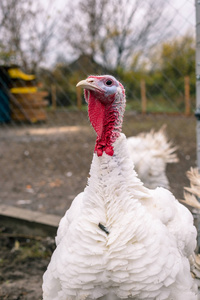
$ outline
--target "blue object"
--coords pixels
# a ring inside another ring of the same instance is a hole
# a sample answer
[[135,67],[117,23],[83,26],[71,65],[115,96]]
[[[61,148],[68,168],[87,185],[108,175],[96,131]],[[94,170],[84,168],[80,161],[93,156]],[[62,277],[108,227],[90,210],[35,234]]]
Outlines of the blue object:
[[5,122],[10,121],[10,110],[9,99],[7,94],[1,87],[0,89],[0,122]]

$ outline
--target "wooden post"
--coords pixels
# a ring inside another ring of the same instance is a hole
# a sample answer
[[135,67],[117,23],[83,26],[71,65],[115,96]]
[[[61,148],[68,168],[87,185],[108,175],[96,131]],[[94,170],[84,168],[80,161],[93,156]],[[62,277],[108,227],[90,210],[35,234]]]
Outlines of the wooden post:
[[51,91],[52,105],[53,110],[56,110],[57,105],[56,98],[56,86],[54,85],[51,86]]
[[143,79],[142,78],[140,83],[141,91],[141,102],[142,110],[142,114],[146,114],[147,108],[147,104],[146,93],[146,89],[145,80]]
[[78,110],[81,110],[82,108],[82,91],[81,87],[77,87],[76,90],[77,100],[77,104]]
[[185,76],[184,79],[184,83],[185,99],[185,114],[186,116],[190,115],[190,80],[189,76]]

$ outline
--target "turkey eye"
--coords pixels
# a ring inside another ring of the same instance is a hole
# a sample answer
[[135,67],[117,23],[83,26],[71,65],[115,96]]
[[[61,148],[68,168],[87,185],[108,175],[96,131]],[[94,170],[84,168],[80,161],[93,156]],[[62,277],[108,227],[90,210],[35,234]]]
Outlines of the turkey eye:
[[112,86],[112,81],[111,80],[107,80],[106,83],[106,85],[110,86],[111,84]]

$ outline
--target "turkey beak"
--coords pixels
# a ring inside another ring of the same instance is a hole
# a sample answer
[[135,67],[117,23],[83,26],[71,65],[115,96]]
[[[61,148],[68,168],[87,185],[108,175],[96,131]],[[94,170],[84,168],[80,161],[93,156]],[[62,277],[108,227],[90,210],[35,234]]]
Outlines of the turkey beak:
[[80,87],[87,90],[98,91],[103,92],[103,90],[95,84],[93,79],[92,78],[88,78],[90,79],[83,80],[77,83],[76,87]]

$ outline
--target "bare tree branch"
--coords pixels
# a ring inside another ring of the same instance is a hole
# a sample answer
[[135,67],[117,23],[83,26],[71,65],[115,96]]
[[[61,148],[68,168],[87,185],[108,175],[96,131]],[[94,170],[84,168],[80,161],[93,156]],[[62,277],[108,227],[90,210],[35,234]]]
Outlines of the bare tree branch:
[[74,5],[73,10],[74,14],[69,17],[70,13],[67,14],[66,19],[67,24],[65,28],[67,32],[66,39],[69,44],[79,56],[81,53],[88,54],[109,68],[112,67],[116,68],[118,66],[127,66],[134,52],[141,51],[145,44],[146,49],[156,42],[156,35],[152,34],[154,27],[159,25],[161,31],[159,39],[160,41],[162,39],[167,31],[165,27],[167,19],[161,19],[164,12],[165,0],[160,0],[156,1],[152,0],[147,1],[145,0],[107,0],[78,0]]
[[0,23],[1,27],[0,34],[0,54],[4,52],[8,54],[8,63],[14,63],[21,64],[26,70],[33,71],[35,70],[41,62],[45,61],[46,56],[50,48],[51,41],[56,39],[55,34],[55,29],[57,29],[58,17],[58,13],[54,10],[52,16],[49,12],[54,2],[49,0],[49,7],[47,11],[40,1],[14,0],[0,0]]

